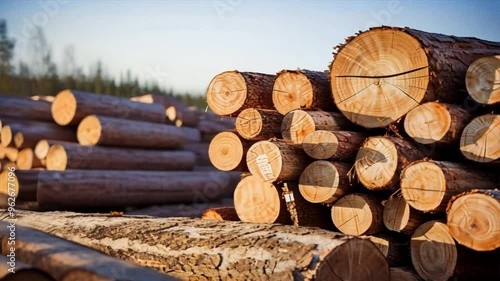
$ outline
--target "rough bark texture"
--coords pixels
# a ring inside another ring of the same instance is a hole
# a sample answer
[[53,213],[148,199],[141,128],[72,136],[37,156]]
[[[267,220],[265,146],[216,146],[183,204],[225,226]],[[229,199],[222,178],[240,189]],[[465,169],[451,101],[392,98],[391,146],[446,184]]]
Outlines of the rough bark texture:
[[71,90],[64,90],[58,94],[51,106],[52,118],[60,125],[76,125],[86,116],[95,114],[100,115],[118,118],[158,123],[165,123],[165,107],[156,103],[149,104],[131,101],[129,99],[116,97],[107,95],[100,95],[86,92]]
[[134,206],[142,206],[171,203],[183,203],[198,202],[199,200],[216,201],[222,197],[224,190],[229,182],[229,176],[221,172],[179,172],[128,171],[94,170],[68,170],[63,172],[57,172],[47,171],[39,175],[37,197],[40,208],[58,210],[93,208],[91,207],[108,208]]
[[[22,262],[49,273],[55,280],[70,281],[82,280],[97,281],[110,281],[123,280],[148,281],[155,280],[162,281],[179,280],[172,277],[160,273],[153,270],[141,267],[128,262],[113,258],[98,251],[73,243],[64,240],[42,232],[18,225],[15,228],[16,235],[15,246],[15,253],[16,261]],[[0,229],[1,255],[9,255],[12,245],[8,243],[10,235],[9,221],[0,221]],[[45,279],[16,279],[19,280],[54,280],[50,278]]]
[[96,146],[84,146],[76,144],[58,144],[51,147],[46,158],[46,165],[48,170],[86,169],[128,170],[192,170],[195,164],[196,157],[194,153],[189,151],[154,150],[123,148],[106,147]]
[[[465,87],[465,77],[468,66],[481,57],[496,55],[500,52],[500,43],[487,41],[475,38],[458,37],[432,33],[407,28],[387,27],[376,27],[369,30],[348,38],[346,43],[338,46],[334,61],[330,67],[331,84],[335,102],[339,109],[353,122],[369,128],[385,126],[397,120],[421,102],[438,100],[442,102],[452,103],[463,100],[467,94]],[[396,74],[393,69],[399,70]]]
[[37,101],[26,98],[10,97],[4,96],[0,96],[0,116],[5,117],[25,119],[40,121],[44,121],[53,122],[51,111],[51,103],[43,101]]
[[181,148],[186,142],[186,137],[182,130],[176,127],[171,125],[121,119],[95,115],[92,115],[85,118],[78,127],[77,134],[78,142],[83,145],[106,145],[136,147],[159,148]]
[[203,219],[224,220],[229,221],[237,221],[241,220],[238,217],[238,216],[234,207],[220,207],[218,208],[211,208],[205,211],[202,216]]
[[240,136],[246,139],[255,141],[262,140],[267,140],[275,137],[277,138],[281,138],[281,129],[280,129],[283,117],[280,113],[274,110],[255,109],[251,108],[250,109],[246,109],[241,112],[236,119],[235,127]]
[[207,90],[207,103],[214,112],[219,115],[232,115],[236,116],[243,110],[249,108],[270,109],[274,109],[272,98],[273,87],[276,76],[267,74],[249,72],[227,71],[215,76],[210,83]]
[[306,135],[302,144],[304,151],[311,157],[315,159],[326,159],[346,161],[350,160],[354,160],[359,149],[362,145],[366,138],[365,134],[357,132],[345,131],[333,131],[317,130]]
[[311,280],[315,278],[319,280],[389,280],[389,270],[386,260],[373,243],[368,240],[347,236],[315,228],[308,228],[285,226],[182,218],[162,219],[147,217],[111,217],[95,214],[55,213],[42,213],[18,212],[17,225],[33,227],[98,250],[115,257],[142,265],[154,268],[185,280],[193,279],[200,280]]
[[334,111],[336,108],[332,100],[331,90],[328,75],[328,73],[308,70],[302,70],[284,70],[279,73],[275,82],[273,90],[273,102],[276,109],[283,115],[292,110],[299,109],[319,109],[327,111]]

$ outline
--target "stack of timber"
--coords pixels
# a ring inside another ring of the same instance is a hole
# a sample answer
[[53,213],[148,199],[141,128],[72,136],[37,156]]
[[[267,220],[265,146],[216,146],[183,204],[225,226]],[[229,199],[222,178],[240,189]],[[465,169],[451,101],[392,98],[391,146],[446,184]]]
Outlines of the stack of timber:
[[348,235],[370,238],[387,259],[393,280],[497,280],[500,276],[500,201],[498,167],[500,160],[500,129],[498,73],[500,69],[500,43],[469,37],[460,37],[437,34],[407,28],[377,27],[347,38],[346,43],[338,45],[328,72],[304,70],[284,70],[274,75],[250,72],[228,71],[214,77],[207,90],[207,102],[214,112],[222,116],[236,116],[236,131],[227,131],[216,136],[209,145],[209,158],[214,166],[223,171],[244,171],[248,173],[239,183],[234,193],[234,209],[209,209],[204,217],[220,220],[234,220],[234,213],[242,222],[290,224],[336,230]]
[[[234,128],[234,120],[216,118],[214,114],[192,109],[171,97],[150,95],[140,97],[152,96],[158,98],[150,103],[66,89],[51,99],[37,97],[27,98],[0,96],[0,136],[1,182],[0,195],[1,205],[7,208],[9,197],[16,198],[18,205],[22,204],[42,210],[116,210],[163,205],[168,209],[173,204],[190,205],[216,203],[225,198],[230,197],[240,177],[238,173],[217,171],[208,160],[208,141],[219,132]],[[180,110],[175,122],[171,123],[167,116],[166,101]],[[191,112],[197,121],[179,121],[181,117],[189,115],[180,112]],[[173,216],[183,215],[176,211]],[[200,209],[199,216],[205,211]]]

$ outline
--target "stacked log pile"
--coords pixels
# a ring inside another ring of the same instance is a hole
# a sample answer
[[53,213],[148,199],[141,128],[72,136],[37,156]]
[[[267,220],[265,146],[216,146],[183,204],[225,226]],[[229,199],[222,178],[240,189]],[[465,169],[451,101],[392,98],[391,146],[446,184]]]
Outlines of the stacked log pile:
[[385,255],[395,280],[472,280],[495,280],[499,278],[500,230],[500,180],[498,176],[500,159],[500,116],[498,112],[498,80],[500,43],[431,33],[405,28],[379,27],[363,32],[347,39],[346,43],[338,46],[328,72],[304,70],[284,70],[274,75],[249,72],[228,71],[215,76],[207,89],[207,102],[214,112],[222,116],[236,116],[236,131],[222,132],[212,140],[209,149],[209,157],[214,166],[223,171],[243,171],[249,173],[239,182],[234,194],[234,209],[207,210],[206,218],[234,220],[234,213],[242,222],[290,224],[334,229],[348,235],[369,236]]
[[[135,207],[165,204],[194,204],[216,202],[232,193],[235,187],[234,178],[239,179],[238,174],[218,171],[208,161],[208,143],[215,134],[235,127],[230,118],[221,119],[212,114],[193,109],[171,97],[151,95],[133,98],[155,97],[154,102],[134,101],[127,99],[69,90],[65,90],[56,95],[54,99],[29,99],[0,96],[1,139],[0,148],[1,170],[0,179],[1,206],[8,206],[9,182],[16,191],[17,203],[36,207],[43,210],[122,210],[126,207]],[[168,117],[165,101],[169,101],[176,111],[176,122],[172,122]],[[196,214],[201,215],[206,208],[200,208]],[[173,216],[183,216],[182,212],[173,212]]]

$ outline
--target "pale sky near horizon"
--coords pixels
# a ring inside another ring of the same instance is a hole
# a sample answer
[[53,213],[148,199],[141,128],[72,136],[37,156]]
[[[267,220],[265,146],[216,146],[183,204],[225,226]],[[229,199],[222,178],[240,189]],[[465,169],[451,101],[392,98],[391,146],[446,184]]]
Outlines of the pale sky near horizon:
[[52,48],[55,62],[60,65],[64,48],[71,44],[75,47],[77,64],[86,70],[98,60],[102,61],[107,72],[117,79],[129,69],[142,81],[156,81],[162,86],[182,93],[187,91],[196,94],[204,94],[207,86],[214,75],[226,70],[254,71],[268,73],[274,73],[284,69],[302,68],[316,70],[325,70],[332,59],[333,47],[359,30],[381,25],[406,26],[427,31],[460,36],[471,36],[494,41],[500,41],[500,1],[375,1],[253,0],[120,1],[98,0],[82,1],[53,0],[19,1],[0,0],[0,19],[7,19],[8,34],[16,40],[15,61],[28,58],[27,43],[32,36],[32,26],[36,24],[42,27]]

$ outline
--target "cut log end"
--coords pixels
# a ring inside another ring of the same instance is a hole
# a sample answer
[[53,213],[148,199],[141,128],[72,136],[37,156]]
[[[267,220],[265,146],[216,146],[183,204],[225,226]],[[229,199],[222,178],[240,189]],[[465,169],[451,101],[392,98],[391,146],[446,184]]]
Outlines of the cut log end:
[[246,109],[241,112],[236,119],[235,125],[236,129],[241,136],[246,139],[252,139],[258,136],[261,132],[263,128],[263,120],[261,115],[258,110],[251,108],[250,109]]
[[77,136],[78,142],[82,145],[97,145],[101,139],[102,131],[102,126],[98,117],[94,115],[91,115],[84,118],[80,123],[77,130]]
[[417,39],[401,30],[389,29],[373,29],[357,36],[342,48],[336,55],[330,69],[331,84],[334,100],[339,110],[343,112],[345,116],[353,122],[367,128],[383,127],[397,120],[421,102],[424,97],[429,81],[428,60],[424,49]]
[[37,158],[41,160],[45,159],[48,153],[50,146],[49,142],[46,140],[40,140],[36,145],[34,149],[34,153]]
[[12,131],[9,125],[5,125],[1,128],[0,133],[0,143],[3,147],[7,147],[10,146],[13,139]]
[[473,119],[464,129],[460,140],[460,150],[465,157],[473,161],[484,163],[492,162],[500,159],[500,135],[500,115],[488,114]]
[[409,205],[403,197],[395,197],[390,198],[386,203],[384,207],[384,211],[383,216],[384,225],[391,231],[400,232],[408,228],[408,225],[410,220],[411,210]]
[[[0,207],[5,208],[9,207],[9,198],[13,198],[12,197],[16,198],[18,196],[19,192],[19,183],[17,178],[15,175],[15,173],[8,170],[5,170],[0,173]],[[10,196],[13,195],[15,196]]]
[[350,194],[343,197],[336,202],[332,208],[331,213],[332,219],[336,227],[343,233],[350,235],[368,235],[376,233],[381,230],[383,225],[382,218],[383,208],[380,202],[376,199],[377,198],[367,194],[358,193],[354,194]]
[[405,116],[404,126],[405,130],[408,134],[411,137],[416,141],[423,144],[431,144],[442,140],[450,128],[452,120],[450,114],[445,106],[437,102],[428,102],[413,109]]
[[218,115],[229,115],[234,113],[242,107],[246,99],[247,93],[247,88],[245,80],[239,72],[235,71],[228,71],[215,76],[210,83],[207,90],[207,102],[210,108]]
[[421,225],[415,232],[411,239],[411,248],[410,252],[413,265],[418,274],[425,280],[430,280],[443,281],[447,280],[453,275],[457,261],[457,251],[455,243],[446,224],[438,221],[430,221]]
[[453,202],[447,216],[448,220],[448,225],[453,236],[460,244],[477,251],[490,251],[500,247],[500,223],[498,216],[500,213],[500,200],[487,194],[477,193],[472,193],[461,196]]
[[281,208],[280,197],[276,187],[271,183],[264,182],[254,176],[247,176],[240,181],[237,186],[234,193],[234,203],[237,214],[241,221],[245,222],[262,223],[274,223],[277,219],[282,211]]
[[336,155],[338,148],[338,139],[335,134],[329,131],[322,130],[318,130],[308,134],[304,139],[302,144],[305,152],[310,156],[315,159],[329,159]]
[[303,197],[308,201],[312,203],[330,203],[334,202],[346,194],[345,189],[339,187],[339,181],[340,175],[335,165],[330,162],[319,160],[321,161],[316,161],[309,165],[303,172],[299,181],[299,190]]
[[67,125],[71,123],[75,117],[77,108],[77,101],[73,94],[70,90],[65,90],[57,94],[54,101],[51,106],[51,111],[54,121],[58,124],[63,126]]
[[282,122],[281,128],[281,132],[284,139],[290,140],[294,143],[299,144],[303,143],[305,137],[312,132],[316,130],[316,127],[313,119],[306,111],[300,110],[295,110],[286,114]]
[[409,164],[402,172],[401,177],[401,189],[404,198],[409,205],[418,210],[425,211],[432,211],[437,209],[441,205],[446,192],[446,178],[440,166],[435,163],[428,161],[420,161]]
[[24,136],[22,132],[16,132],[13,139],[14,140],[14,144],[16,148],[22,148],[23,146],[24,140]]
[[313,89],[311,83],[306,76],[298,71],[296,72],[291,72],[287,71],[280,74],[275,81],[273,89],[273,96],[272,96],[274,105],[277,111],[284,115],[293,110],[304,108],[310,108],[312,104],[314,96],[313,95]]
[[398,164],[398,152],[394,144],[388,139],[384,137],[370,137],[366,141],[360,149],[356,156],[355,169],[357,177],[364,186],[369,189],[379,189],[385,187],[393,180]]
[[481,104],[495,104],[500,103],[500,55],[481,58],[472,63],[469,67],[466,74],[466,87],[471,97],[477,102]]
[[46,166],[48,170],[61,171],[67,170],[66,169],[68,161],[67,154],[63,146],[61,145],[53,145],[49,150],[47,154],[46,161]]
[[239,170],[246,170],[246,163],[245,158],[246,150],[242,141],[239,136],[232,132],[223,132],[216,135],[212,140],[209,147],[208,153],[210,161],[217,169],[224,171],[229,171],[237,169],[238,167],[242,168]]
[[36,158],[32,149],[30,148],[26,148],[19,151],[18,156],[16,162],[18,169],[23,170],[29,170],[33,168],[36,168],[43,167],[42,163],[41,163],[40,159]]

